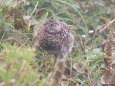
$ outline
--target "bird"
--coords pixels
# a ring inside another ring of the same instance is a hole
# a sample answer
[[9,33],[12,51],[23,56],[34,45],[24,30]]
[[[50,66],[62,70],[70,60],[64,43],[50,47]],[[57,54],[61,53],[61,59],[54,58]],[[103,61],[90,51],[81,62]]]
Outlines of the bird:
[[70,53],[72,50],[74,42],[74,37],[71,30],[66,23],[62,22],[63,21],[53,20],[50,19],[45,21],[44,20],[43,24],[42,24],[40,29],[36,37],[37,46],[41,49],[39,50],[42,50],[54,55],[56,59],[57,58],[67,58]]

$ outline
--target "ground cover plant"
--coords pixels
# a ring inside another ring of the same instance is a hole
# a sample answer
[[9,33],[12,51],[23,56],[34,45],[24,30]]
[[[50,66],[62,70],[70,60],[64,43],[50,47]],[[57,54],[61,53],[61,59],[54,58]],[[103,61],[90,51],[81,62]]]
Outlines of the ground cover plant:
[[[0,0],[0,86],[114,86],[115,84],[115,76],[114,78],[115,71],[114,67],[115,63],[114,59],[115,57],[115,0],[7,0]],[[59,60],[57,68],[55,68],[54,63],[55,62],[53,56],[48,54],[47,52],[43,52],[39,50],[36,46],[37,41],[35,41],[35,37],[43,22],[48,19],[58,20],[64,22],[70,27],[75,38],[74,46],[72,51],[68,58],[66,64],[61,60]]]

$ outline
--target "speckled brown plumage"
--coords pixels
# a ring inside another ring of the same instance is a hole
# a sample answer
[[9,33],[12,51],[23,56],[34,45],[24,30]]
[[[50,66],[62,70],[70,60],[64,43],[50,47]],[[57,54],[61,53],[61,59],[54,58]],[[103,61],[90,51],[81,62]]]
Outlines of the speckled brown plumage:
[[39,44],[38,44],[40,48],[41,49],[46,51],[50,53],[60,57],[64,57],[64,58],[68,56],[68,55],[71,51],[73,46],[74,38],[69,28],[65,23],[59,21],[49,20],[48,20],[42,25],[42,29],[41,27],[40,30],[38,34],[37,33],[37,38],[35,39],[37,39]]

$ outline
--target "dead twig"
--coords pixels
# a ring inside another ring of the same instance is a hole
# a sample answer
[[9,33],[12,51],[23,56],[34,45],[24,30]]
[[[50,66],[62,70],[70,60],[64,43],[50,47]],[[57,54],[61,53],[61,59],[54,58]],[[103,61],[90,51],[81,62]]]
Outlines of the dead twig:
[[107,29],[111,29],[109,28],[108,28],[111,24],[115,23],[115,19],[114,19],[108,23],[104,28],[99,31],[99,33],[101,33],[107,30]]

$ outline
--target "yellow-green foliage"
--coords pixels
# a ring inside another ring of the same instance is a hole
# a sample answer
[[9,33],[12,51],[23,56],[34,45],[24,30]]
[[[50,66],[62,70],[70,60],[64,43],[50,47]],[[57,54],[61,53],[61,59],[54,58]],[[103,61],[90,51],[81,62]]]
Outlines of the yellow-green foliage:
[[33,68],[35,62],[34,55],[34,50],[30,48],[24,47],[19,47],[15,45],[11,45],[7,43],[3,44],[1,44],[2,50],[1,48],[0,57],[0,82],[3,84],[5,84],[5,86],[13,86],[11,85],[20,86],[33,86],[31,85],[37,86],[37,85],[39,82],[39,77],[35,68]]

